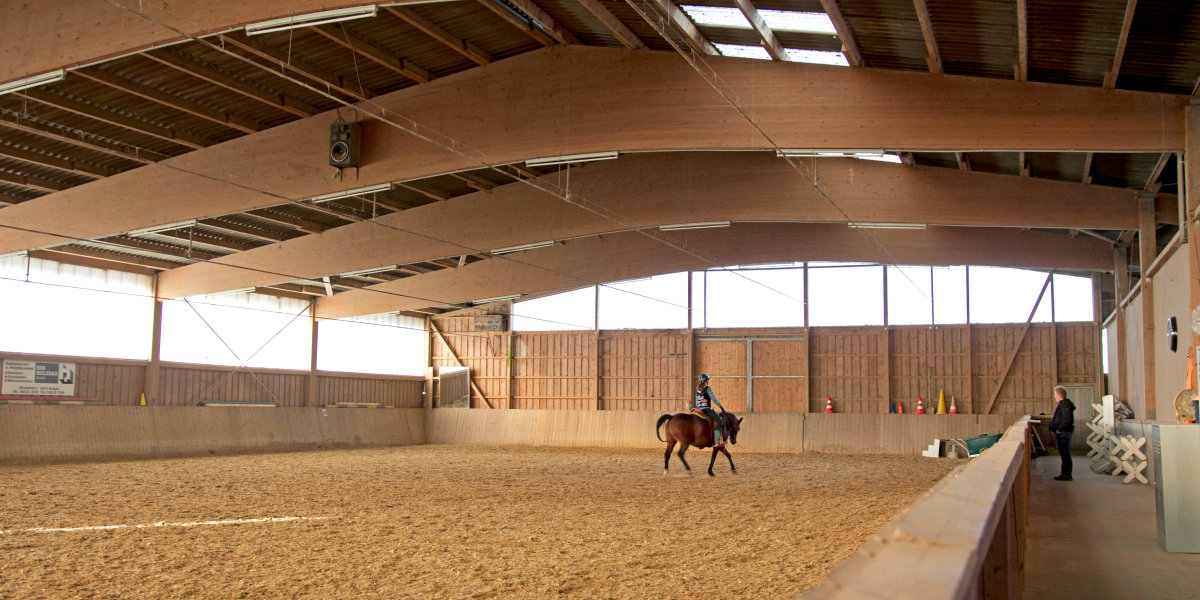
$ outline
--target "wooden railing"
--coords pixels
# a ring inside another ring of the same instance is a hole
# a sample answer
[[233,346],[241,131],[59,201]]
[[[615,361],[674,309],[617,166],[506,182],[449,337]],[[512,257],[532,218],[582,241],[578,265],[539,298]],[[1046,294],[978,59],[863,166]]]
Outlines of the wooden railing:
[[876,533],[856,554],[838,567],[822,584],[800,596],[804,600],[832,600],[876,598],[937,600],[1021,598],[1024,586],[1024,562],[1029,490],[1029,419],[1028,415],[1009,427],[1001,441],[952,473]]

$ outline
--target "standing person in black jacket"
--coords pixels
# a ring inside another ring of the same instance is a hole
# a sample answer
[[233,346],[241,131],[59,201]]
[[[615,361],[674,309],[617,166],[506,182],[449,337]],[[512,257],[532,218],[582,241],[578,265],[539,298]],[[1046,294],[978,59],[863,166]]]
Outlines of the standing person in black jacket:
[[1074,414],[1075,406],[1071,400],[1066,397],[1066,389],[1062,386],[1055,386],[1054,394],[1057,405],[1049,425],[1050,430],[1055,438],[1057,448],[1061,458],[1061,474],[1054,479],[1061,481],[1072,481],[1072,471],[1073,465],[1070,453],[1070,442],[1074,426]]

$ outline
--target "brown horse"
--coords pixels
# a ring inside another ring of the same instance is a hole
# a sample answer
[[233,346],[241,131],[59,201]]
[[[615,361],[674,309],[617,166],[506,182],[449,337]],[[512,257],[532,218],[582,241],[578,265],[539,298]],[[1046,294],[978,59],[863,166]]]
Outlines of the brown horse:
[[[728,458],[732,473],[736,474],[737,472],[731,457],[724,444],[713,446],[714,423],[695,414],[679,413],[674,415],[664,414],[656,422],[656,434],[661,441],[667,443],[664,459],[664,474],[669,471],[669,462],[672,451],[677,443],[681,445],[677,454],[689,474],[691,470],[684,456],[689,445],[699,448],[713,447],[708,473],[709,476],[714,476],[713,468],[718,452],[722,452]],[[719,414],[724,422],[725,432],[729,443],[736,444],[739,430],[742,419],[736,417],[733,413],[723,412]],[[667,438],[663,439],[661,432],[665,422]]]

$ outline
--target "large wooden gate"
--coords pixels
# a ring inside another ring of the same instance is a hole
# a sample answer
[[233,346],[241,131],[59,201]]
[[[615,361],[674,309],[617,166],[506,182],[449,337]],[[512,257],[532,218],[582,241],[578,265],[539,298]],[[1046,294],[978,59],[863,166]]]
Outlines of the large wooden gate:
[[808,402],[807,368],[808,360],[808,346],[803,334],[784,337],[725,336],[703,336],[696,339],[694,373],[708,373],[712,379],[710,384],[723,406],[732,412],[804,412]]

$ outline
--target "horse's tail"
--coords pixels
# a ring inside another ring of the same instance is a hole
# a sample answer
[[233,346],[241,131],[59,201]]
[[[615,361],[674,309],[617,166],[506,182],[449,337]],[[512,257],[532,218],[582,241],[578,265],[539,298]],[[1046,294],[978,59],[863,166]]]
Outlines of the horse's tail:
[[665,414],[660,416],[656,424],[656,435],[660,441],[665,442],[665,440],[661,436],[661,429],[664,423],[670,421],[673,416],[669,414]]

